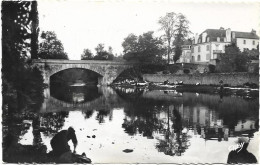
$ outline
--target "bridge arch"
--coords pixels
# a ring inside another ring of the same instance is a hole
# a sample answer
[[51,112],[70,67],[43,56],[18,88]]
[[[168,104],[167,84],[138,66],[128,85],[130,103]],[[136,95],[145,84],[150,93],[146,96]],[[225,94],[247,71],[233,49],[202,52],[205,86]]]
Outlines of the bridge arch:
[[[99,73],[98,73],[95,71],[88,69],[84,68],[80,68],[74,67],[76,68],[71,68],[63,69],[62,71],[62,69],[55,72],[50,73],[50,77],[49,75],[50,80],[49,80],[50,82],[54,80],[56,80],[52,78],[56,77],[54,76],[62,72],[64,72],[76,69],[79,70],[84,71],[82,70],[87,71],[89,72],[86,72],[82,73],[85,75],[86,74],[91,76],[91,81],[92,79],[94,83],[95,82],[99,83],[99,81],[101,81],[103,77],[103,75],[102,75]],[[65,81],[67,80],[65,79],[64,79]],[[78,72],[77,70],[76,72]],[[73,73],[75,73],[74,71]]]

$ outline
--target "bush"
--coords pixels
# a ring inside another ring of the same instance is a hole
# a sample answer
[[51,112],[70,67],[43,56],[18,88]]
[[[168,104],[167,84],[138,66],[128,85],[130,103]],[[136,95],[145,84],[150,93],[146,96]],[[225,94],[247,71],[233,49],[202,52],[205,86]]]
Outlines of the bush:
[[210,73],[214,73],[216,68],[216,66],[211,64],[207,67],[209,67],[209,71]]
[[190,70],[189,69],[185,69],[182,71],[186,74],[189,74],[190,72]]
[[143,64],[145,65],[140,65],[138,68],[139,71],[144,74],[154,74],[154,73],[166,70],[166,66],[161,64]]
[[180,65],[172,64],[174,65],[170,65],[169,64],[168,69],[170,73],[175,73],[179,70],[182,70],[182,67]]
[[170,74],[170,71],[169,70],[165,70],[164,69],[163,74]]

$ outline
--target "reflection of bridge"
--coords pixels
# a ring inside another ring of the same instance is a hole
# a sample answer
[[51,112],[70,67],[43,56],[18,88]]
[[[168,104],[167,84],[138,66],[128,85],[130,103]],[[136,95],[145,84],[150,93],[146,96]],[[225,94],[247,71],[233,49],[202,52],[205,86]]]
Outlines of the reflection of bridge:
[[52,75],[63,70],[75,68],[80,68],[90,70],[95,72],[99,74],[99,76],[98,81],[100,85],[107,85],[112,83],[121,72],[128,68],[131,68],[133,65],[133,63],[116,62],[110,61],[105,61],[85,60],[46,60],[40,59],[42,60],[33,60],[33,66],[37,67],[42,73],[44,78],[44,82],[48,84],[49,84],[50,78]]
[[82,103],[70,103],[56,99],[50,95],[50,90],[49,88],[45,89],[44,94],[45,98],[40,111],[41,113],[56,112],[64,111],[79,110],[87,111],[90,110],[101,110],[101,109],[105,110],[109,110],[112,108],[124,108],[122,100],[118,97],[115,91],[114,91],[110,88],[101,88],[103,87],[99,88],[99,89],[103,95],[91,101],[86,102]]

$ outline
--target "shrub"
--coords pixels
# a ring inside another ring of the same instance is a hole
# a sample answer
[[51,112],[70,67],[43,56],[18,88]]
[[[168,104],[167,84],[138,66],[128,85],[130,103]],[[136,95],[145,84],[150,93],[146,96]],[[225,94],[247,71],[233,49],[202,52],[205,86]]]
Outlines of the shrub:
[[185,69],[182,71],[186,74],[189,74],[190,72],[190,70],[189,69]]
[[209,66],[209,71],[210,73],[214,73],[216,68],[216,66],[211,64]]

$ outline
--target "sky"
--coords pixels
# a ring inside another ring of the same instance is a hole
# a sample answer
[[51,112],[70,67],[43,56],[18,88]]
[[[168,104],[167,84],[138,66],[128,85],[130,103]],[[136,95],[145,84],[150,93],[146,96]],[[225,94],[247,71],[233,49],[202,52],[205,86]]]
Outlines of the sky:
[[149,31],[155,31],[155,36],[159,36],[163,33],[159,29],[160,27],[158,23],[159,18],[166,15],[167,12],[183,13],[190,22],[190,29],[194,34],[203,32],[206,29],[219,29],[220,27],[229,28],[234,31],[240,31],[249,32],[253,29],[257,30],[258,35],[260,28],[260,5],[259,1],[253,0],[244,1],[239,0],[235,3],[230,1],[196,1],[196,4],[194,1],[158,0],[111,0],[90,0],[86,1],[80,0],[42,0],[38,2],[39,24],[41,31],[54,31],[57,35],[58,39],[62,42],[65,50],[68,54],[70,60],[79,60],[84,49],[88,48],[95,54],[95,48],[99,43],[103,43],[106,50],[110,45],[113,49],[113,53],[119,55],[123,52],[122,43],[127,36],[131,33],[139,35]]

